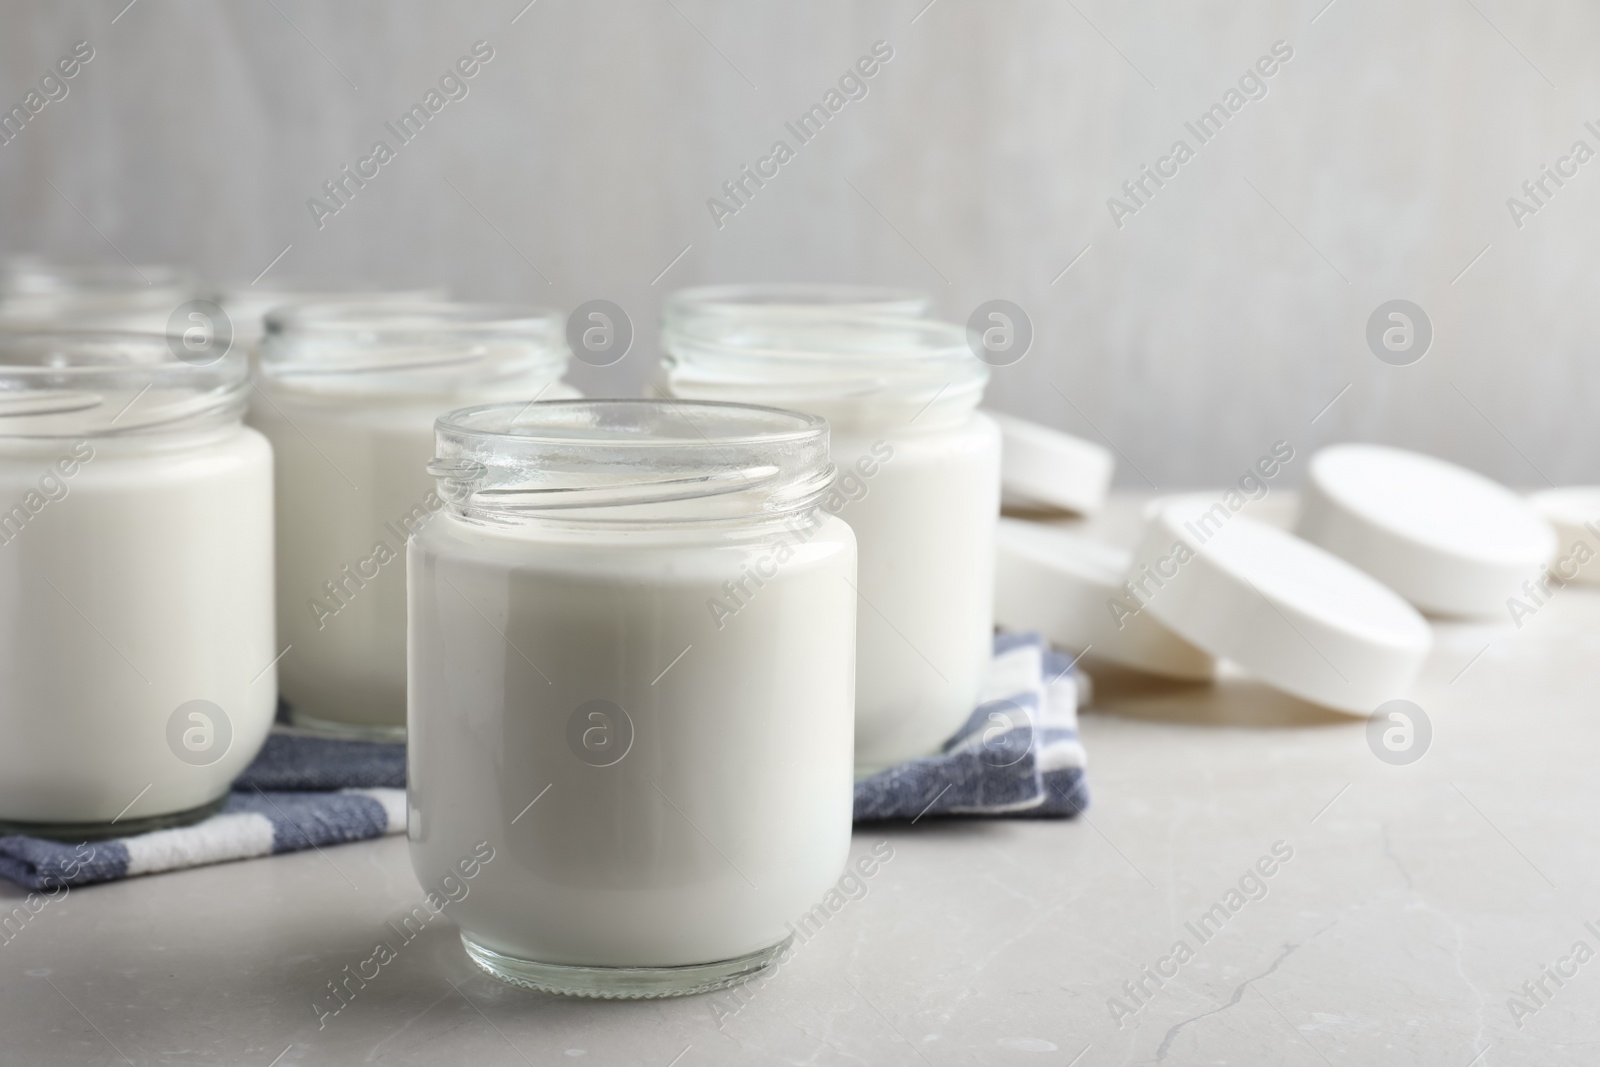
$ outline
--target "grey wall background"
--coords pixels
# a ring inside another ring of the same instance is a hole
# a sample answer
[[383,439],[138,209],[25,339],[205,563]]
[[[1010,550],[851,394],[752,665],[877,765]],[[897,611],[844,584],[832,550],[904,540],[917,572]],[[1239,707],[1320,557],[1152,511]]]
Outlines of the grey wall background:
[[[8,109],[80,38],[96,50],[83,72],[0,153],[0,252],[191,263],[211,277],[250,281],[286,248],[261,285],[341,280],[409,285],[444,281],[462,296],[572,305],[601,296],[629,309],[641,338],[622,364],[572,375],[586,391],[636,393],[656,356],[655,321],[664,291],[705,281],[778,279],[900,283],[930,290],[942,316],[962,321],[981,300],[1004,296],[1030,312],[1037,339],[1024,361],[995,372],[989,404],[1116,445],[1122,485],[1173,487],[1230,481],[1280,437],[1302,452],[1334,440],[1374,439],[1435,452],[1520,486],[1600,480],[1600,365],[1595,358],[1600,159],[1589,162],[1518,229],[1505,201],[1581,138],[1598,151],[1600,9],[1579,0],[1322,0],[1196,4],[1047,0],[770,3],[700,0],[317,3],[307,0],[0,3],[0,102]],[[462,101],[452,102],[320,231],[305,204],[481,38],[496,50]],[[878,39],[895,51],[869,88],[719,231],[704,203],[745,163],[752,163]],[[1295,51],[1267,87],[1119,230],[1105,202],[1176,139],[1279,39]],[[1370,312],[1396,296],[1420,303],[1436,330],[1427,358],[1404,368],[1379,363],[1363,339]]]

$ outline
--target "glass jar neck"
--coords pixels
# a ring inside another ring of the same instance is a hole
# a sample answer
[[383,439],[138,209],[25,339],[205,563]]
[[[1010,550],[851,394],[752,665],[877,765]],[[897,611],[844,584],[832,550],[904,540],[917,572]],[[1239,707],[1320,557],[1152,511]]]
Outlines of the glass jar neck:
[[670,391],[676,397],[767,404],[822,414],[839,430],[875,431],[906,426],[931,427],[963,422],[981,401],[989,369],[973,355],[959,326],[919,319],[820,317],[809,321],[699,319],[664,332],[665,376]]
[[553,529],[640,529],[687,525],[734,527],[792,522],[812,511],[833,478],[826,422],[811,415],[744,405],[640,400],[574,400],[480,406],[453,412],[437,420],[436,455],[429,468],[452,515],[464,521],[490,526]]
[[919,317],[927,314],[932,302],[926,293],[891,287],[814,283],[757,283],[693,287],[672,292],[663,303],[662,320],[664,332],[679,329],[696,319],[767,319],[802,323],[822,317]]
[[779,538],[802,544],[812,539],[830,514],[818,504],[796,511],[777,514],[755,513],[695,518],[667,515],[653,521],[640,511],[627,523],[574,515],[525,513],[492,515],[470,514],[445,502],[435,521],[445,521],[469,536],[483,536],[510,542],[558,542],[576,547],[590,546],[609,549],[703,548],[769,542]]
[[388,411],[425,414],[425,424],[430,427],[440,412],[471,404],[570,398],[579,394],[571,387],[540,372],[531,372],[523,377],[489,378],[479,376],[396,383],[372,377],[351,381],[331,381],[320,378],[272,377],[259,372],[254,385],[258,394],[271,402],[268,407],[279,405],[322,413],[345,412]]
[[183,433],[239,423],[248,404],[248,369],[243,353],[231,349],[217,355],[192,351],[168,335],[58,331],[34,333],[0,332],[0,438],[35,439],[104,438]]
[[404,397],[475,395],[505,387],[530,395],[562,376],[569,358],[558,313],[537,309],[447,303],[407,304],[397,302],[372,304],[321,303],[280,308],[268,314],[258,365],[261,378],[278,389],[333,398],[360,396]]
[[394,290],[347,288],[340,290],[320,289],[288,290],[238,285],[222,289],[215,299],[229,317],[234,337],[246,345],[258,347],[265,334],[265,317],[276,309],[318,304],[348,304],[414,306],[436,304],[446,301],[449,293],[443,289]]
[[14,260],[0,267],[0,322],[14,329],[51,325],[59,328],[164,332],[174,311],[196,295],[197,285],[192,276],[181,270],[159,266],[57,264],[39,260]]

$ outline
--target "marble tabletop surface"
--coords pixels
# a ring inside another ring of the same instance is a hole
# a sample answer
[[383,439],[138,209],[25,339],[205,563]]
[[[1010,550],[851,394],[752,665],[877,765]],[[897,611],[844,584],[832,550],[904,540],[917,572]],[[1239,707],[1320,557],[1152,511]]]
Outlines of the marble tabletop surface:
[[[590,1064],[689,1067],[716,1064],[1254,1064],[1409,1065],[1596,1064],[1600,1055],[1600,857],[1594,820],[1599,811],[1600,589],[1564,588],[1522,625],[1442,624],[1416,698],[1434,727],[1428,752],[1412,765],[1388,765],[1369,748],[1364,721],[1312,708],[1231,673],[1210,687],[1169,684],[1097,671],[1094,706],[1082,719],[1094,806],[1076,821],[938,821],[857,828],[858,855],[886,840],[894,855],[768,982],[734,993],[638,1003],[566,1000],[507,987],[475,970],[448,922],[433,923],[338,1015],[320,1020],[313,1003],[331,976],[360,959],[422,895],[399,837],[72,890],[0,949],[0,1061],[9,1064]],[[1088,532],[1115,542],[1130,536],[1137,502],[1121,499]],[[22,893],[5,884],[0,902],[9,911]]]

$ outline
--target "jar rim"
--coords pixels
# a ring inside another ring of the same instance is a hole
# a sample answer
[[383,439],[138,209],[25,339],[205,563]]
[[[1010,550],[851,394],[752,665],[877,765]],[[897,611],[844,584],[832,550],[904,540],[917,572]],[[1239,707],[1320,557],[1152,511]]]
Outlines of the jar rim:
[[356,304],[415,305],[449,302],[448,291],[445,287],[383,288],[375,285],[346,288],[319,289],[307,286],[294,286],[253,288],[247,284],[214,286],[210,298],[225,309],[232,307],[253,310],[259,308],[258,316],[264,319],[266,315],[281,308],[331,304]]
[[683,288],[670,293],[664,303],[664,312],[669,318],[676,314],[804,314],[852,309],[865,314],[899,314],[913,316],[925,314],[932,301],[926,293],[908,288],[890,286],[800,282],[763,282],[759,283],[727,283]]
[[453,302],[322,301],[277,307],[265,315],[265,333],[259,347],[259,368],[264,380],[291,388],[325,393],[330,397],[354,395],[433,395],[458,393],[476,388],[502,388],[523,383],[549,383],[561,378],[569,357],[562,317],[555,309],[524,305]]
[[707,350],[738,354],[759,360],[813,360],[818,356],[872,357],[909,362],[917,359],[977,361],[968,343],[966,332],[961,326],[939,320],[897,315],[835,314],[804,322],[767,322],[759,318],[698,320],[677,329],[675,337]]
[[728,402],[639,399],[538,400],[479,405],[450,412],[436,420],[436,454],[428,469],[438,480],[441,495],[457,516],[494,526],[548,520],[609,527],[782,519],[816,504],[832,479],[827,421],[817,416],[778,408]]
[[329,303],[372,303],[414,305],[449,301],[449,292],[444,286],[388,289],[370,284],[358,284],[350,287],[321,289],[296,285],[254,287],[246,283],[213,286],[210,297],[228,316],[235,334],[256,345],[265,336],[266,316],[280,308]]
[[438,299],[415,303],[359,298],[344,300],[314,300],[277,306],[264,315],[267,333],[310,332],[332,335],[369,333],[382,330],[401,332],[443,328],[464,333],[492,333],[537,328],[541,330],[561,326],[561,314],[555,309],[531,305],[458,302]]
[[241,418],[249,385],[247,358],[232,342],[189,350],[182,337],[166,333],[45,327],[34,329],[0,329],[0,437],[77,437],[177,430]]
[[704,316],[664,332],[667,383],[675,396],[748,401],[823,411],[840,424],[881,421],[897,424],[937,403],[940,413],[929,422],[957,416],[976,406],[990,375],[987,365],[975,356],[963,327],[933,319],[892,316],[831,315],[805,319]]
[[389,286],[369,279],[354,284],[334,283],[320,286],[309,282],[291,282],[287,284],[257,286],[241,281],[212,284],[210,288],[213,297],[220,303],[232,300],[278,299],[279,303],[273,306],[287,306],[298,303],[363,303],[367,302],[390,303],[407,298],[420,303],[449,302],[448,287],[441,285],[412,285]]
[[[452,411],[436,419],[436,433],[533,444],[578,446],[586,443],[607,447],[662,447],[679,443],[694,448],[797,441],[827,434],[827,421],[819,416],[777,407],[721,401],[636,398],[577,398],[544,401],[506,402],[470,406]],[[750,420],[767,419],[774,428],[740,433],[706,434],[704,425],[694,425],[697,436],[620,437],[592,432],[582,436],[571,431],[589,429],[568,419],[560,423],[555,420],[574,412],[610,410],[671,410],[686,418],[691,413],[712,417],[741,415]],[[509,412],[519,432],[492,429],[481,425]],[[567,433],[521,433],[522,427],[564,429]],[[544,426],[526,420],[530,411],[536,417],[547,416]]]
[[112,295],[170,291],[190,292],[198,288],[195,277],[187,269],[163,264],[120,264],[104,262],[58,262],[36,257],[23,256],[13,258],[0,266],[0,296],[44,296],[68,298],[101,298]]

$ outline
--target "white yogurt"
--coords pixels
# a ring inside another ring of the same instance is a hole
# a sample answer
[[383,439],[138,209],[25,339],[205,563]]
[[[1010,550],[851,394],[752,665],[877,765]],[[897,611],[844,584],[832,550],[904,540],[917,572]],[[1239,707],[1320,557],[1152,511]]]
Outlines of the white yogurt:
[[772,404],[822,415],[830,421],[839,479],[827,507],[852,525],[860,546],[856,751],[857,773],[863,775],[938,749],[976,707],[990,652],[993,618],[994,542],[1000,495],[1000,433],[991,419],[976,410],[988,372],[969,350],[961,328],[926,320],[829,316],[742,319],[721,315],[689,320],[665,331],[668,385],[674,396]]
[[68,835],[116,820],[118,831],[217,802],[260,748],[276,709],[272,598],[272,455],[263,436],[238,424],[247,386],[244,358],[236,353],[206,368],[180,363],[160,338],[58,334],[48,338],[11,335],[0,340],[0,377],[9,385],[0,418],[0,640],[0,820],[53,825]]
[[[498,978],[557,991],[610,996],[686,992],[728,983],[766,965],[790,936],[785,924],[827,892],[846,859],[850,836],[856,555],[850,527],[814,507],[828,478],[826,430],[819,420],[768,409],[630,401],[536,404],[515,435],[498,432],[518,416],[516,406],[476,409],[441,420],[440,455],[463,474],[442,484],[452,502],[410,545],[409,835],[417,876],[431,885],[479,841],[489,841],[498,856],[452,911],[474,960]],[[452,432],[445,423],[496,434]]]
[[[992,652],[996,520],[999,506],[999,435],[991,419],[976,412],[950,425],[884,427],[875,434],[850,426],[833,435],[833,458],[841,475],[830,503],[856,533],[860,555],[856,741],[858,773],[865,775],[937,748],[965,721],[977,704]],[[862,477],[863,461],[879,460],[874,477]],[[852,482],[860,483],[862,496],[852,499]]]
[[567,358],[558,316],[533,310],[449,304],[319,305],[283,308],[269,316],[250,421],[271,439],[277,456],[277,591],[280,647],[292,646],[282,662],[283,691],[298,721],[338,732],[399,737],[405,723],[405,542],[420,522],[441,506],[425,466],[433,454],[433,422],[440,414],[464,404],[503,398],[576,395],[558,382]]

